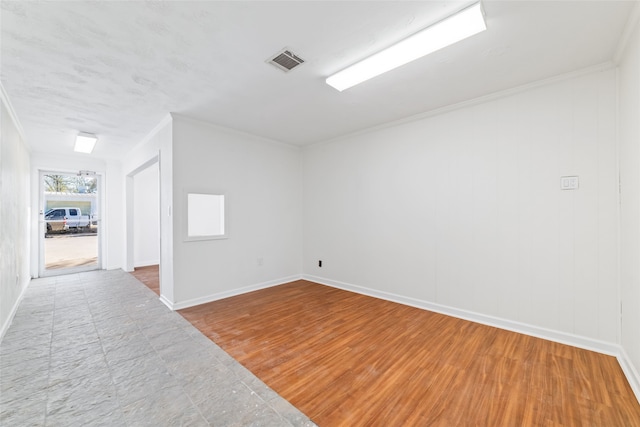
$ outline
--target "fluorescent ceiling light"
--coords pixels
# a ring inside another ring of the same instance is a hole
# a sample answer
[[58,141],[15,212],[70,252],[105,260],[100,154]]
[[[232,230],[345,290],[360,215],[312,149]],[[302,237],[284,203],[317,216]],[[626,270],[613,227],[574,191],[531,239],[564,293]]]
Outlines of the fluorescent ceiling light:
[[459,12],[399,42],[394,45],[359,62],[327,78],[325,82],[338,90],[342,91],[362,82],[398,67],[485,30],[486,26],[480,3],[476,3]]
[[80,133],[76,138],[75,144],[74,151],[84,153],[90,153],[92,152],[97,141],[97,137],[95,135],[84,133]]

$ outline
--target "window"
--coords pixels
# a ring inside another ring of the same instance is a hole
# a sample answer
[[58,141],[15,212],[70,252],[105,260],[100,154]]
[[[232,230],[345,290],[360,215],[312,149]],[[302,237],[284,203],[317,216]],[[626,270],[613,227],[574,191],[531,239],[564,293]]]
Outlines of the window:
[[56,210],[49,211],[46,215],[46,219],[62,219],[65,215],[65,210],[63,209],[54,209]]

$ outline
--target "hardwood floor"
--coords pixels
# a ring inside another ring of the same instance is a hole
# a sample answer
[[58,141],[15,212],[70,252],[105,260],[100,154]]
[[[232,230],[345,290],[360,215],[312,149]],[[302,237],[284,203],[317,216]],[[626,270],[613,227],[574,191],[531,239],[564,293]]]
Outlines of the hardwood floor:
[[133,272],[130,273],[154,292],[158,295],[160,295],[159,280],[159,265],[150,265],[152,266],[135,267]]
[[640,407],[615,358],[596,353],[304,281],[299,281],[210,303],[180,311],[183,316],[272,388],[321,426],[440,426],[463,425],[501,426],[543,425],[548,426],[640,426]]

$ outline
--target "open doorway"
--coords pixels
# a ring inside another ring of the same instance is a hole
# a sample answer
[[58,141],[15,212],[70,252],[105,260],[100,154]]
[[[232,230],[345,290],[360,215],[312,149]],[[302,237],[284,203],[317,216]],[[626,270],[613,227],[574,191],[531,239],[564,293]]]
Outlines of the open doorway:
[[132,274],[158,295],[160,295],[159,271],[160,257],[160,217],[159,213],[160,201],[159,166],[157,161],[133,174],[133,198],[132,202],[133,210],[132,218],[133,222],[132,232],[133,236],[133,269]]
[[40,277],[58,275],[97,269],[101,268],[99,224],[100,224],[100,177],[93,172],[83,171],[76,174],[51,171],[40,171]]

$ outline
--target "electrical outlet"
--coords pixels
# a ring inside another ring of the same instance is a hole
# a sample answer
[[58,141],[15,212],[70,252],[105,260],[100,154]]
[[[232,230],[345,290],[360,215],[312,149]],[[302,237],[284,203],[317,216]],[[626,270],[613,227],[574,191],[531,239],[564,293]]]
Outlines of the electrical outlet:
[[257,258],[257,265],[259,266],[263,266],[264,262],[264,259],[262,257],[258,257],[260,258]]
[[561,178],[561,190],[577,190],[579,187],[579,177],[577,176],[564,176],[562,177]]

